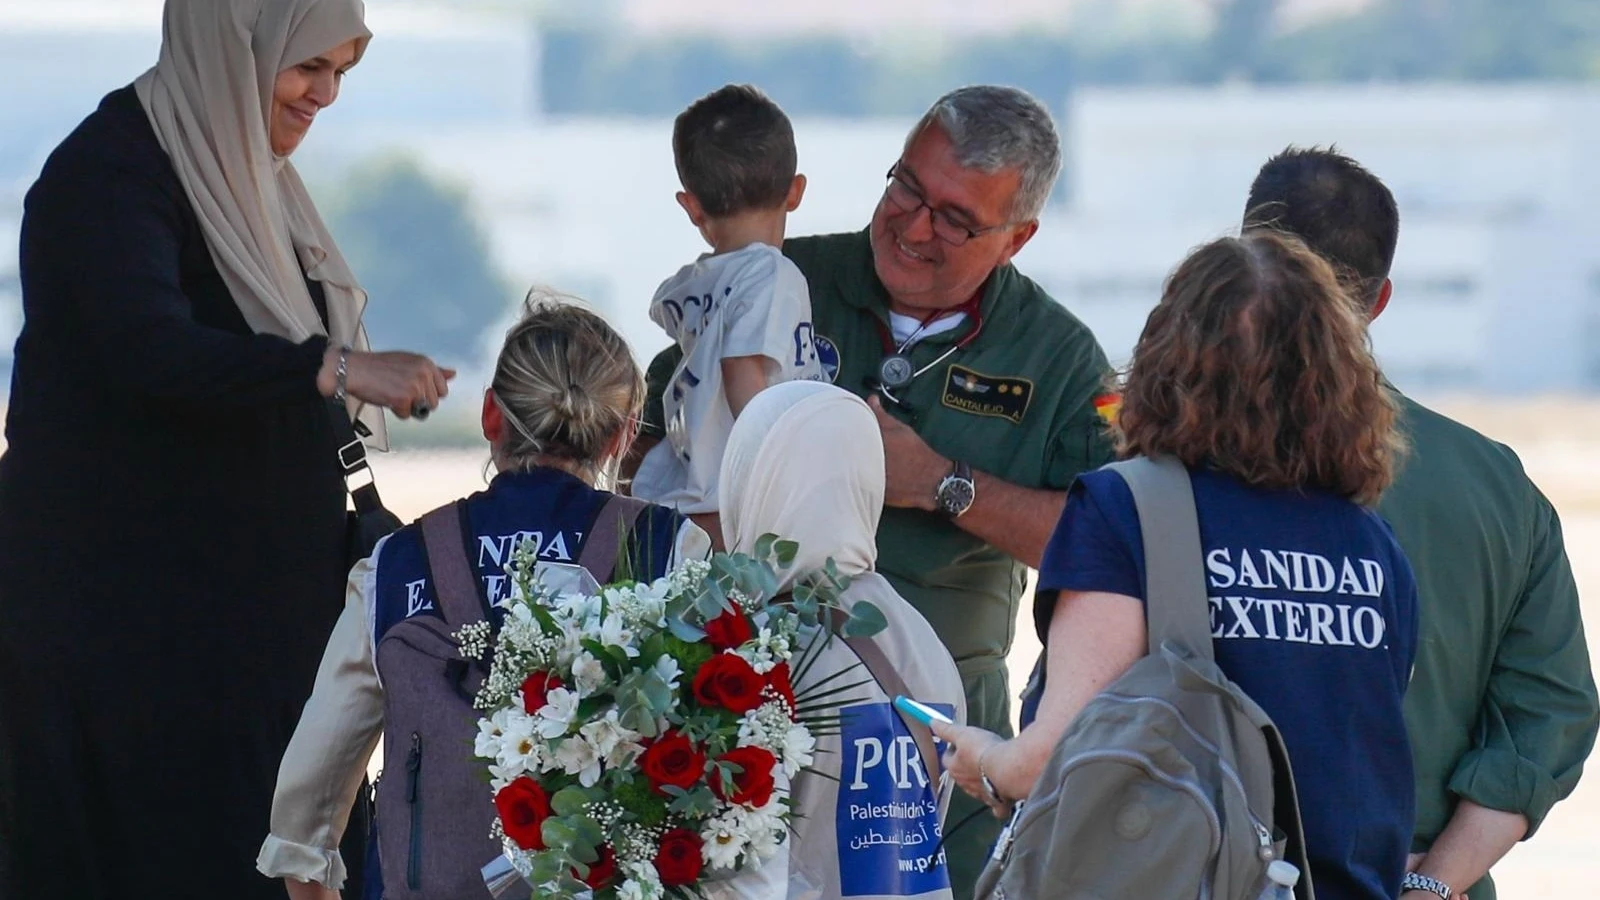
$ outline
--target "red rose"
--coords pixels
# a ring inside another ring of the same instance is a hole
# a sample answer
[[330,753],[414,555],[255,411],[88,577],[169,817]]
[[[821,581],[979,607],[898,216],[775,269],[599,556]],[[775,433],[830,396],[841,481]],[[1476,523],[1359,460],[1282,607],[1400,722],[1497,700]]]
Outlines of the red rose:
[[[597,860],[589,865],[589,875],[580,879],[593,890],[597,891],[607,886],[615,877],[617,870],[617,865],[614,851],[610,845],[601,845],[597,850],[598,856]],[[576,869],[572,872],[576,877]]]
[[669,730],[659,739],[652,742],[639,758],[639,766],[658,793],[665,795],[662,786],[671,785],[687,790],[699,782],[704,772],[705,756],[686,736],[674,730]]
[[676,828],[666,832],[661,839],[654,865],[664,886],[681,886],[693,884],[699,877],[703,867],[702,840],[695,832],[682,828]]
[[762,705],[761,692],[767,682],[744,659],[733,653],[719,653],[701,666],[694,677],[693,690],[696,699],[704,706],[721,706],[741,715]]
[[725,611],[705,625],[705,629],[711,645],[719,651],[736,648],[750,640],[753,634],[751,626],[745,615],[736,609]]
[[535,714],[548,703],[548,692],[565,686],[559,677],[549,672],[540,671],[532,674],[525,680],[520,691],[526,712],[531,715]]
[[772,752],[759,747],[748,746],[737,748],[720,757],[717,762],[735,764],[743,770],[734,776],[731,788],[725,784],[719,770],[711,783],[712,790],[721,799],[727,802],[758,808],[766,805],[770,800],[775,786],[773,774],[777,761]]
[[792,684],[790,668],[787,662],[781,662],[768,672],[767,678],[768,684],[788,706],[793,720],[797,707],[797,703]]
[[494,802],[507,836],[524,850],[542,850],[546,847],[542,835],[542,824],[551,814],[550,799],[544,788],[531,778],[524,775],[502,788],[495,795]]

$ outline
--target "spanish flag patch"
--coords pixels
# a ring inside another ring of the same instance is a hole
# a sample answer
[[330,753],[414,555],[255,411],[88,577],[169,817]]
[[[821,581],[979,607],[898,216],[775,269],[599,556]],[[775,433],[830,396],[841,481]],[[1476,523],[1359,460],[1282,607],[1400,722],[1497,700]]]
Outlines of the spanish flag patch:
[[1121,400],[1120,394],[1108,393],[1095,397],[1093,404],[1096,411],[1107,424],[1114,424],[1120,410]]

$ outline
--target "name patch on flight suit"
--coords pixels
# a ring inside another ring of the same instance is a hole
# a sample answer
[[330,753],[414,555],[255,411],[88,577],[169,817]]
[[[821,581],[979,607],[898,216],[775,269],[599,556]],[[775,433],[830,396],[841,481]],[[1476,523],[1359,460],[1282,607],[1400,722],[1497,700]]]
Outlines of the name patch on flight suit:
[[970,414],[1003,418],[1015,424],[1021,424],[1032,398],[1034,385],[1030,379],[985,375],[959,365],[951,365],[941,403],[946,407]]

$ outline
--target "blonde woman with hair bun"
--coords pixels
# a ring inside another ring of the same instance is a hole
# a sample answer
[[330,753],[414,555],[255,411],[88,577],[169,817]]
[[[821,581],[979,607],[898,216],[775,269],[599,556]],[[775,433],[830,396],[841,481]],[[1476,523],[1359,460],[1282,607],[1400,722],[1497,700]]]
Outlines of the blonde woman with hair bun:
[[[482,426],[496,474],[486,489],[460,501],[464,534],[482,590],[480,600],[492,606],[510,589],[504,569],[517,545],[532,539],[541,562],[577,564],[597,520],[614,496],[606,490],[632,441],[645,391],[643,377],[624,339],[599,316],[571,298],[536,290],[506,337],[483,401]],[[316,685],[282,762],[268,835],[256,862],[261,873],[284,880],[292,898],[334,898],[346,875],[338,845],[359,784],[384,725],[383,681],[397,676],[389,669],[381,681],[374,649],[390,627],[412,616],[439,615],[419,525],[414,523],[386,538],[350,573],[345,610],[327,645]],[[684,559],[708,557],[711,539],[693,522],[665,507],[628,499],[639,510],[622,545],[633,578],[655,579]],[[385,739],[385,770],[404,771],[406,734]],[[391,817],[379,784],[379,841],[387,820],[405,821],[404,808]],[[422,896],[454,896],[445,888],[430,888],[426,880],[450,875],[424,868]],[[405,868],[404,861],[384,860],[384,881]],[[484,828],[484,863],[499,851]],[[492,817],[490,794],[483,790],[484,822]],[[592,571],[599,584],[611,580],[611,571]]]

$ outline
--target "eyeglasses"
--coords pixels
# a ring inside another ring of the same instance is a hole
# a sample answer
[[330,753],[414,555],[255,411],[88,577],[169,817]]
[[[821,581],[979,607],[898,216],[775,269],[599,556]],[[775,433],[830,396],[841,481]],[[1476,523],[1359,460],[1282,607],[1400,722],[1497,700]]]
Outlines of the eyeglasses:
[[979,228],[970,228],[953,220],[949,212],[928,206],[926,197],[898,174],[899,163],[895,163],[886,174],[888,182],[884,197],[903,214],[915,213],[924,207],[928,207],[933,231],[938,238],[953,246],[960,246],[972,239],[1002,229],[1011,223],[1005,223]]

